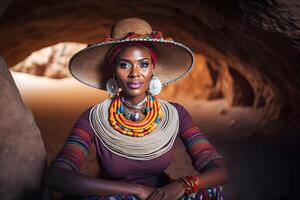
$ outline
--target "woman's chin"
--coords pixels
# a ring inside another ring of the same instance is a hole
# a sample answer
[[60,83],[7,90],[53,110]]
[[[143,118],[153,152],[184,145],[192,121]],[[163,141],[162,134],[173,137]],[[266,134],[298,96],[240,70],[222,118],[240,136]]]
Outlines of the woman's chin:
[[129,89],[123,90],[123,93],[127,96],[136,97],[134,96],[139,96],[146,93],[146,91],[139,88],[137,89],[133,89],[127,88]]

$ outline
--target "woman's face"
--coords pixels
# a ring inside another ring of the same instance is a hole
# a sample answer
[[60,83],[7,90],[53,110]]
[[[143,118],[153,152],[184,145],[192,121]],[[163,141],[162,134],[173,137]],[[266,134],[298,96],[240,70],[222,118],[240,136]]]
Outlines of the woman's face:
[[115,73],[118,83],[119,87],[122,89],[122,93],[126,96],[131,97],[139,97],[144,98],[145,92],[147,91],[153,72],[153,65],[151,57],[147,50],[142,47],[138,46],[129,46],[122,49],[116,58],[115,69]]

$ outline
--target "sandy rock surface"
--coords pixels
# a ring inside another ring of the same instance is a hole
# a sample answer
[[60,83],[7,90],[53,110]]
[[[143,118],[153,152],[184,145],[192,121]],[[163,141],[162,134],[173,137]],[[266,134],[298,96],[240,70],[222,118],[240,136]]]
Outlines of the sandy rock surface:
[[32,112],[23,102],[9,70],[8,70],[4,60],[1,56],[0,59],[0,123],[0,166],[1,170],[0,177],[0,193],[1,199],[11,200],[31,198],[34,199],[41,198],[42,192],[42,187],[41,183],[44,171],[46,168],[46,153],[39,129],[36,124]]

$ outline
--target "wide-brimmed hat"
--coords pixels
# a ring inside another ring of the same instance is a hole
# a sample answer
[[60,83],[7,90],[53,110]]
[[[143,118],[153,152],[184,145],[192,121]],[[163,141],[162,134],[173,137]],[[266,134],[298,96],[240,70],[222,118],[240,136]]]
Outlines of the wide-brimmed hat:
[[69,68],[71,75],[81,82],[82,82],[90,86],[102,89],[106,89],[106,83],[113,75],[113,68],[107,64],[106,58],[109,51],[115,44],[126,43],[135,41],[148,42],[155,48],[157,56],[154,73],[160,80],[163,86],[170,84],[186,76],[192,69],[194,62],[194,56],[192,51],[184,45],[169,38],[163,38],[161,33],[158,31],[153,31],[150,25],[144,20],[137,18],[128,18],[120,21],[112,27],[111,35],[105,37],[103,41],[99,43],[89,45],[85,48],[81,50],[72,57],[69,63]]

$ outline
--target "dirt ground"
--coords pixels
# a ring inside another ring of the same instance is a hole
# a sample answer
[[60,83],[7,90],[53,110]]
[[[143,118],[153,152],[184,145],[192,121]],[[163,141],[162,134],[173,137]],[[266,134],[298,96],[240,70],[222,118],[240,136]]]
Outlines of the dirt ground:
[[[172,101],[180,103],[190,112],[195,122],[203,131],[207,135],[209,140],[224,157],[230,171],[231,181],[224,186],[224,190],[226,199],[235,200],[271,200],[300,199],[299,190],[298,177],[300,166],[299,158],[300,153],[299,142],[299,130],[286,128],[282,128],[278,122],[273,122],[266,126],[262,127],[259,123],[260,120],[259,113],[254,112],[251,108],[237,107],[229,107],[224,100],[207,101],[179,98],[175,98],[164,92],[160,97]],[[83,85],[72,79],[52,80],[46,78],[34,76],[13,72],[14,78],[24,101],[32,110],[42,135],[47,153],[48,161],[50,163],[59,151],[62,146],[64,141],[77,118],[85,109],[106,98],[108,94]],[[175,159],[167,171],[171,176],[176,177],[192,173],[193,168],[189,159],[181,142],[177,141],[176,145],[178,146]],[[91,175],[95,175],[98,169],[95,158],[95,150],[93,146],[81,172]]]

